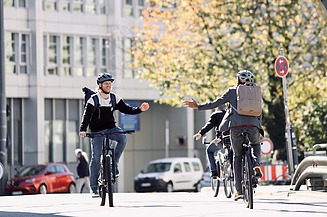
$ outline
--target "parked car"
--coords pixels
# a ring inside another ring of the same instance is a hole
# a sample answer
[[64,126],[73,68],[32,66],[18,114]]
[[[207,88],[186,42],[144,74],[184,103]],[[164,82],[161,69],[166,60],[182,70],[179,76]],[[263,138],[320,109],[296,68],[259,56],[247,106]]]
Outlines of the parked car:
[[207,187],[211,187],[211,180],[209,167],[207,167],[203,174],[202,178],[200,182],[201,189],[202,188]]
[[160,159],[149,162],[145,169],[140,172],[134,179],[134,190],[137,192],[150,192],[155,191],[162,192],[185,191],[193,191],[197,192],[200,191],[200,182],[202,178],[203,173],[203,169],[202,164],[199,158],[189,158],[185,157],[183,158],[168,158]]
[[9,195],[34,194],[38,193],[43,194],[61,192],[65,192],[74,193],[76,185],[74,175],[64,164],[52,163],[46,165],[44,164],[28,166],[23,167],[17,171],[17,175],[8,182],[6,186],[6,190]]

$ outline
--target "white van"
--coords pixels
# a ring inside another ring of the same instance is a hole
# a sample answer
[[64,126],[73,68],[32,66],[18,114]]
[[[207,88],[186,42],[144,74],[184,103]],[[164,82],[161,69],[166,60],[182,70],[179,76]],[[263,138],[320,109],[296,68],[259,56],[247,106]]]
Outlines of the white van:
[[186,191],[192,191],[196,192],[200,191],[200,182],[202,178],[203,174],[203,169],[202,164],[199,158],[178,157],[174,158],[166,158],[150,161],[144,170],[143,170],[135,177],[134,182],[134,190],[137,192],[148,192],[157,191],[161,192]]

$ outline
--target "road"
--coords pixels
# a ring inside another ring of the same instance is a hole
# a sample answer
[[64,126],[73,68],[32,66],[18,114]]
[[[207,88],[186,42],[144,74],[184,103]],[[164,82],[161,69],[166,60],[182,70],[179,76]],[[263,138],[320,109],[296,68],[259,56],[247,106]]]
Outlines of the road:
[[304,190],[296,191],[290,191],[288,186],[259,186],[256,191],[253,210],[247,209],[244,205],[242,201],[234,201],[225,197],[221,187],[218,197],[214,197],[210,189],[205,189],[199,193],[189,193],[185,192],[171,193],[115,193],[114,200],[115,207],[108,207],[108,199],[105,207],[100,207],[100,198],[92,198],[88,193],[78,194],[59,194],[37,195],[15,196],[4,196],[0,197],[0,217],[57,217],[70,216],[79,217],[108,216],[113,217],[117,216],[122,217],[126,216],[145,217],[149,216],[154,217],[160,216],[175,217],[192,217],[231,216],[254,217],[258,216],[291,217],[307,216],[314,217],[327,216],[327,192],[316,192]]

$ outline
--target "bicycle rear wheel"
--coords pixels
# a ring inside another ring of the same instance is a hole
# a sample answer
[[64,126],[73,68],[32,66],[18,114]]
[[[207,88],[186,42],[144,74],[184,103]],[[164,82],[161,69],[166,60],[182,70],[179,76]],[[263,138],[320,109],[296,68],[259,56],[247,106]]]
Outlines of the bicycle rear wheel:
[[112,164],[113,164],[111,156],[107,155],[106,158],[106,173],[107,189],[109,200],[109,206],[112,207],[113,207],[113,184],[112,179],[113,181],[113,175]]
[[244,199],[243,199],[245,204],[247,208],[253,209],[253,178],[252,180],[253,174],[252,161],[249,154],[245,154],[243,158],[243,185],[242,185],[243,187]]

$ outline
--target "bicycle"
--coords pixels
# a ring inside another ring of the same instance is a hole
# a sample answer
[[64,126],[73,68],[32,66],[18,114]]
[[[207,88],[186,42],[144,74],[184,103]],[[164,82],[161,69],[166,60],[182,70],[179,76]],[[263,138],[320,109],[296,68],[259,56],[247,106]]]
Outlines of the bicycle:
[[116,134],[114,133],[119,133],[130,134],[136,132],[133,130],[128,131],[105,132],[103,132],[86,133],[86,137],[92,138],[96,136],[104,136],[105,138],[102,143],[102,155],[101,164],[100,168],[98,181],[99,189],[99,194],[101,198],[101,202],[100,205],[103,206],[105,205],[106,197],[106,193],[108,193],[109,205],[111,207],[113,207],[113,201],[114,185],[116,181],[116,174],[115,151],[115,146],[114,142],[109,139],[109,135]]
[[251,144],[250,144],[247,133],[242,133],[242,134],[244,138],[242,152],[242,179],[241,184],[242,184],[243,200],[247,208],[252,209],[253,209],[253,202],[254,190],[257,186],[258,182],[258,180],[254,173],[254,158]]
[[[214,178],[211,178],[211,187],[214,193],[214,197],[217,197],[219,193],[220,182],[223,182],[225,195],[227,198],[231,198],[231,197],[234,192],[234,180],[233,176],[232,163],[230,162],[230,158],[229,156],[231,148],[229,135],[223,135],[222,138],[223,148],[218,151],[215,157],[216,161],[216,164],[218,172],[218,177]],[[204,144],[209,144],[211,143],[205,141],[206,137],[203,137],[202,142]]]

